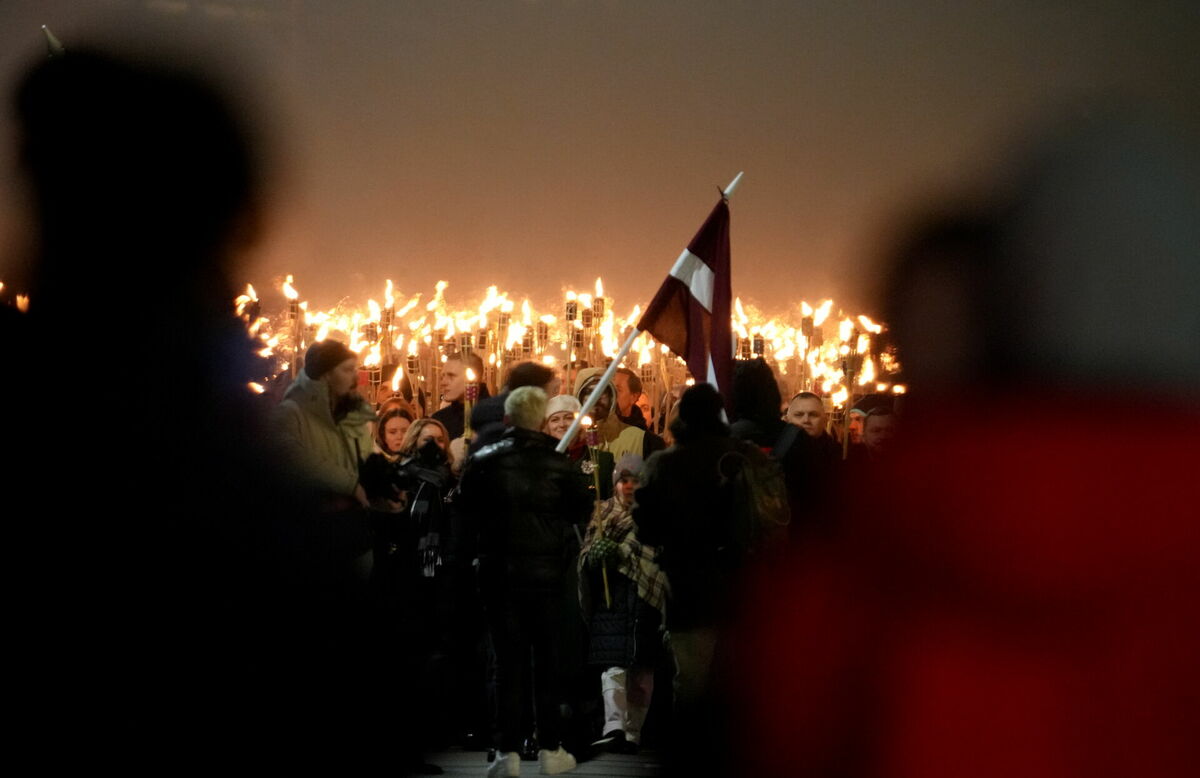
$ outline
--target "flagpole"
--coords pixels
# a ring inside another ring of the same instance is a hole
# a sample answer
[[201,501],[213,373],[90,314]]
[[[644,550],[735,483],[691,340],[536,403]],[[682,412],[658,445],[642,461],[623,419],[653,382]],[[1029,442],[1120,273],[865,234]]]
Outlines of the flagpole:
[[[630,333],[618,352],[613,358],[599,382],[585,402],[573,422],[556,447],[556,451],[560,453],[565,452],[581,426],[583,417],[594,407],[602,392],[606,390],[617,370],[619,365],[627,354],[636,338],[643,331],[635,327]],[[727,201],[740,184],[745,171],[741,171],[735,177],[721,192],[722,198]],[[609,413],[616,413],[615,406]]]
[[[641,330],[634,328],[608,366],[599,383],[589,396],[569,428],[556,447],[556,452],[564,452],[577,433],[584,417],[594,406],[603,392],[608,386],[623,359],[629,351],[636,337],[640,334]],[[616,413],[615,405],[609,412]]]

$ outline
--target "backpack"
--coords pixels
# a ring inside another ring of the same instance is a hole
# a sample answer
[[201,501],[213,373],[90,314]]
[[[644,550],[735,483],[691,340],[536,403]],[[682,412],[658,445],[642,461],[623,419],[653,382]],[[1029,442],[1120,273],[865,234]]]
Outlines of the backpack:
[[779,460],[790,446],[798,429],[789,424],[769,455],[753,444],[741,442],[736,450],[724,453],[718,460],[718,472],[721,486],[729,492],[732,513],[731,532],[733,545],[745,555],[762,554],[781,548],[786,544],[791,516],[785,477]]

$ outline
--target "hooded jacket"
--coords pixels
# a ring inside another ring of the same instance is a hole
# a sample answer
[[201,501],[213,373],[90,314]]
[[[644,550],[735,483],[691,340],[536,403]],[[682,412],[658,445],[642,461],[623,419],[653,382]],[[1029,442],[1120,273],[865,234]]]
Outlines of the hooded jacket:
[[273,437],[285,463],[304,485],[316,492],[341,496],[352,496],[359,481],[359,466],[373,450],[367,422],[375,420],[375,414],[364,400],[339,421],[335,421],[331,409],[328,385],[301,372],[285,393],[284,399],[273,411],[271,421]]
[[[613,399],[612,407],[607,417],[595,427],[601,435],[601,449],[610,452],[616,461],[629,454],[645,457],[651,452],[646,451],[646,432],[642,429],[626,424],[619,418],[615,400],[615,391],[610,384],[608,389]],[[584,386],[592,379],[603,375],[605,368],[587,368],[581,370],[575,379],[574,394],[582,404],[591,392],[583,392]]]

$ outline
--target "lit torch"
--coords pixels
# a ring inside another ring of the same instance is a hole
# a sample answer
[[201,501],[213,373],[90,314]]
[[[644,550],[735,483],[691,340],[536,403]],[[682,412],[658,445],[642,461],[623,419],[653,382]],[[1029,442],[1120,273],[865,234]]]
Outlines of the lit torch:
[[478,378],[472,368],[468,367],[465,370],[466,384],[464,395],[464,433],[463,435],[465,442],[470,443],[472,436],[471,417],[474,404],[478,398],[479,388],[477,381]]

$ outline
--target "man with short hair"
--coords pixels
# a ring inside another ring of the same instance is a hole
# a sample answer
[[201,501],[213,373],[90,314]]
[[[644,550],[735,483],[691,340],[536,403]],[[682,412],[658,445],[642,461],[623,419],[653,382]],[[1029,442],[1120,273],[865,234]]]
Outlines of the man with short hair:
[[823,400],[813,392],[803,391],[793,396],[789,403],[784,419],[789,423],[799,427],[812,438],[819,438],[826,433],[828,415],[825,409]]
[[[832,502],[835,496],[836,482],[841,475],[842,463],[842,445],[827,431],[828,415],[822,398],[812,392],[803,391],[793,396],[789,403],[784,417],[787,422],[800,428],[817,445],[810,448],[807,454],[809,462],[805,468],[809,474],[813,490],[805,508],[815,517],[824,517],[825,522],[830,520],[834,513]],[[800,527],[793,527],[793,532],[798,531]]]
[[477,354],[460,352],[447,360],[442,367],[441,386],[442,400],[450,404],[432,414],[432,418],[443,423],[451,440],[462,437],[465,429],[465,406],[464,401],[467,384],[466,369],[470,368],[474,373],[479,389],[479,401],[490,396],[484,379],[484,367],[482,359]]
[[873,409],[866,415],[863,424],[862,439],[869,459],[874,462],[886,458],[891,449],[891,445],[895,432],[895,417],[890,409],[881,406]]
[[571,561],[566,552],[566,539],[574,526],[588,521],[592,503],[584,477],[573,468],[565,455],[554,451],[557,440],[541,432],[547,399],[541,388],[528,386],[512,390],[505,401],[505,421],[509,425],[499,441],[483,447],[469,459],[460,482],[460,503],[472,537],[478,538],[480,587],[495,648],[501,744],[496,759],[489,767],[488,776],[519,776],[523,713],[530,701],[522,698],[532,651],[534,708],[541,750],[538,756],[543,774],[558,774],[574,768],[577,760],[560,745],[562,733],[557,639],[561,633],[563,580]]

